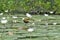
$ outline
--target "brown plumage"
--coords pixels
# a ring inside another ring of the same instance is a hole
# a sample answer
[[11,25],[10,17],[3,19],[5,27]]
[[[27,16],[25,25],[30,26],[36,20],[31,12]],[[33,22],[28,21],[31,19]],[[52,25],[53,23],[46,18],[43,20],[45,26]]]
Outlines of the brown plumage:
[[26,17],[28,18],[24,18],[23,22],[25,23],[29,23],[30,18]]

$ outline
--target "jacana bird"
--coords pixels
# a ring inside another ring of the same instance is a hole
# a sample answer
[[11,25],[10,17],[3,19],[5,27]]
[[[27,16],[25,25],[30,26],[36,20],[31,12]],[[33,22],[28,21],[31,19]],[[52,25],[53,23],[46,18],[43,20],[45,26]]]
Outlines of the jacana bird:
[[25,23],[29,23],[30,18],[26,17],[27,18],[23,18],[23,22]]
[[32,15],[28,13],[26,13],[26,17],[24,18],[23,19],[24,24],[25,22],[25,25],[33,20],[32,17]]

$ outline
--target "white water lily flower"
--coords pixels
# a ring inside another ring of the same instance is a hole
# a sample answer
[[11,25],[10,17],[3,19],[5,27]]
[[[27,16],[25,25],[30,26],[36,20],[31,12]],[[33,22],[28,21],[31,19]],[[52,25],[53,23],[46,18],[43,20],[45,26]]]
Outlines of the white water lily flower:
[[2,17],[2,19],[6,19],[6,17]]
[[5,10],[5,12],[8,12],[8,10]]
[[12,16],[12,18],[17,19],[15,18],[19,18],[16,16]]
[[34,28],[30,28],[26,30],[29,32],[33,32],[34,30]]
[[24,20],[24,18],[21,19]]
[[18,20],[14,20],[12,21],[16,23],[17,21]]
[[50,11],[51,15],[53,12],[54,11]]
[[0,15],[3,15],[3,13],[0,13]]
[[3,24],[5,24],[9,21],[5,20],[1,20],[2,25]]
[[48,14],[44,14],[44,16],[48,16]]
[[33,17],[28,13],[26,13],[26,16],[30,18]]
[[33,26],[35,23],[32,23]]
[[58,23],[53,23],[53,25],[56,25]]

